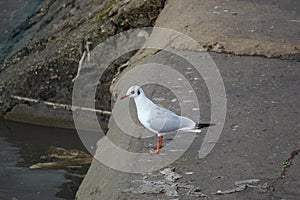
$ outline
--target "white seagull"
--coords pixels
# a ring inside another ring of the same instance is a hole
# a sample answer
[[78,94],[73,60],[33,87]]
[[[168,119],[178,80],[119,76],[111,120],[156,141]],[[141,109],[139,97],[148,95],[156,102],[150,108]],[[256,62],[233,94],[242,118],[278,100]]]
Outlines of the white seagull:
[[213,125],[208,123],[197,123],[190,119],[186,117],[178,115],[171,111],[164,108],[158,106],[145,96],[144,91],[138,86],[131,86],[128,90],[125,96],[121,97],[121,99],[124,99],[128,97],[133,97],[136,105],[138,118],[142,125],[151,131],[158,135],[158,142],[157,146],[154,146],[155,151],[149,153],[152,155],[159,153],[160,148],[162,148],[162,138],[164,133],[176,131],[201,132],[201,128],[207,127]]

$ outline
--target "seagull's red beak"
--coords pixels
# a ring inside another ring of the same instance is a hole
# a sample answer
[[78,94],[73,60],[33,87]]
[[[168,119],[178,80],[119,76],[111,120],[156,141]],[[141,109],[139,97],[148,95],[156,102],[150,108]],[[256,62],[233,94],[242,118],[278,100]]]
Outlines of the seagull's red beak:
[[121,100],[126,98],[130,96],[128,95],[126,95],[120,98]]

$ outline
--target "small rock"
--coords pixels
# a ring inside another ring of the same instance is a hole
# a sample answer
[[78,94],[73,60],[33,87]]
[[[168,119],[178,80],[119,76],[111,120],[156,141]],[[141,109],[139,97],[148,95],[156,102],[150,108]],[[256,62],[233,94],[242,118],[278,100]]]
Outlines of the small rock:
[[171,173],[170,173],[166,175],[165,176],[166,181],[169,182],[174,182],[179,179],[183,177],[182,176],[174,172],[173,172]]
[[194,172],[185,172],[186,175],[190,175],[194,174]]
[[173,103],[177,101],[177,99],[175,98],[170,101],[173,102]]
[[55,75],[50,77],[51,80],[59,78],[58,77],[58,75]]
[[144,176],[143,178],[144,180],[148,178],[148,176]]
[[247,185],[243,185],[239,186],[235,188],[222,191],[223,190],[219,190],[214,194],[219,195],[228,194],[236,192],[239,192],[245,190],[247,187]]
[[164,175],[165,175],[174,171],[174,169],[168,168],[163,169],[165,170],[160,170],[159,172]]
[[231,127],[233,131],[236,131],[239,127],[239,125],[237,124],[233,124]]
[[234,185],[235,184],[237,186],[248,184],[257,184],[261,181],[258,179],[249,179],[247,180],[235,181]]
[[218,11],[214,11],[211,13],[219,15],[222,13]]
[[161,97],[157,97],[159,98],[153,98],[153,100],[157,102],[161,102],[165,101],[165,99]]
[[209,198],[209,196],[201,192],[201,189],[198,187],[194,189],[189,191],[187,194],[188,196],[197,197]]
[[269,191],[273,191],[275,189],[273,188],[272,188],[270,184],[266,182],[267,183],[262,184],[264,185],[259,185],[258,187],[259,193],[265,193]]
[[214,179],[224,179],[224,176],[216,176],[214,177],[212,178]]
[[177,189],[175,185],[170,185],[166,184],[164,190],[165,188],[166,195],[169,197],[178,197],[179,195],[176,189]]
[[195,188],[193,185],[185,183],[178,183],[176,184],[178,188],[183,188],[190,189],[190,190]]
[[170,183],[174,183],[177,180],[183,177],[179,174],[174,172],[174,169],[169,168],[165,168],[164,170],[159,171],[160,173],[164,175],[166,181]]

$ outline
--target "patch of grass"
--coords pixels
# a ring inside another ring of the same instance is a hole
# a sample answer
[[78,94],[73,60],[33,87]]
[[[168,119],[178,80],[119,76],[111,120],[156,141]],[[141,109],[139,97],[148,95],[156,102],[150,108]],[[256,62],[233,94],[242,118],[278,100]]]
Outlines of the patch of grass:
[[290,167],[292,164],[290,161],[285,161],[281,163],[281,167],[285,169],[286,168]]

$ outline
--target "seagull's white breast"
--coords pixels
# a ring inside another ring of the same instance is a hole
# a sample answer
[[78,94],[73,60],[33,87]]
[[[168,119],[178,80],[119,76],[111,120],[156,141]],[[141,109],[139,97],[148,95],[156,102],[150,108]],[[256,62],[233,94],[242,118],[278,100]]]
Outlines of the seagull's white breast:
[[141,124],[145,127],[151,131],[156,132],[156,133],[158,132],[150,128],[149,119],[150,121],[151,115],[150,117],[151,109],[156,106],[154,103],[143,95],[144,96],[139,96],[135,98],[134,98],[137,110],[137,112],[138,118]]

